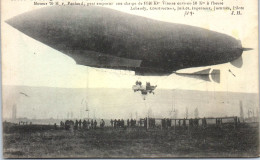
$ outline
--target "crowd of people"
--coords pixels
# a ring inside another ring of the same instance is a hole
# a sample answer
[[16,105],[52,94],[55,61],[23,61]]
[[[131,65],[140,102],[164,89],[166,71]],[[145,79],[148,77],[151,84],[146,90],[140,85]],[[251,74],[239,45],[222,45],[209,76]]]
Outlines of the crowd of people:
[[[161,125],[160,125],[162,129],[168,129],[172,127],[173,125],[181,127],[188,127],[186,126],[194,127],[198,127],[199,125],[199,119],[195,118],[196,119],[179,119],[175,121],[177,122],[174,122],[179,124],[172,124],[172,119],[167,118],[167,119],[165,118],[163,119],[161,119]],[[155,128],[156,126],[155,119],[153,118],[149,118],[149,123],[148,121],[149,128]],[[147,118],[143,119],[142,118],[140,122],[141,126],[147,127]],[[202,121],[202,126],[205,127],[207,126],[207,123],[206,118],[203,118]]]
[[[96,129],[98,124],[96,120],[90,119],[92,120],[85,120],[85,119],[83,120],[79,119],[81,120],[76,120],[75,122],[72,120],[66,120],[65,122],[61,121],[60,124],[60,128],[63,129],[69,130],[71,128],[76,129],[74,130],[83,129]],[[106,127],[105,126],[105,121],[102,119],[101,119],[99,127],[102,128]]]
[[32,122],[23,121],[19,121],[18,125],[28,125],[28,124],[32,125]]
[[118,120],[114,119],[115,120],[111,119],[110,122],[111,126],[115,128],[122,127],[120,128],[127,127],[133,127],[137,125],[137,121],[134,119],[127,119],[126,124],[126,125],[125,127],[125,122],[122,118],[121,121],[119,118]]
[[[178,122],[178,126],[181,126],[182,123],[182,126],[186,127],[188,125],[190,127],[198,127],[199,125],[199,119],[195,118],[196,119],[190,118],[192,119],[179,119]],[[202,121],[202,126],[205,127],[207,126],[207,122],[206,118],[201,119]],[[188,120],[188,124],[186,124],[187,122]]]
[[[196,127],[196,128],[200,126],[199,122],[201,121],[201,125],[203,128],[207,127],[207,120],[205,117],[201,119],[195,118],[185,119],[172,119],[166,118],[158,120],[157,118],[157,125],[156,123],[156,119],[154,118],[149,118],[148,124],[147,122],[147,118],[141,119],[137,121],[138,120],[132,119],[127,119],[126,121],[123,119],[111,119],[110,122],[110,126],[109,124],[105,125],[105,122],[102,118],[99,122],[99,126],[97,120],[90,119],[86,120],[74,120],[76,121],[68,120],[64,121],[66,122],[61,121],[60,124],[60,128],[63,129],[69,130],[71,128],[78,130],[76,129],[94,129],[107,127],[120,128],[134,127],[137,126],[147,128],[154,128],[159,126],[163,129],[168,129],[172,127],[172,126],[179,127],[185,127],[183,128],[192,127]],[[222,124],[222,119],[220,118],[216,118],[216,125],[219,125],[218,126]],[[234,118],[234,122],[235,124],[239,123],[239,118],[235,117],[237,118]]]
[[[79,119],[81,120],[74,120],[76,121],[70,120],[66,120],[65,122],[61,121],[60,124],[60,128],[63,129],[69,130],[70,129],[76,129],[74,130],[83,129],[91,129],[104,128],[105,126],[105,122],[102,118],[100,121],[98,126],[98,124],[97,120],[92,120],[94,119],[88,120],[83,120]],[[137,126],[137,121],[134,119],[127,119],[126,124],[125,121],[122,119],[111,119],[110,122],[110,126],[115,128],[119,128],[132,127]],[[54,125],[56,129],[57,127],[56,122]]]
[[[92,120],[83,120],[79,119],[81,120],[76,120],[75,122],[71,120],[66,120],[65,122],[61,121],[60,124],[60,128],[68,130],[69,128],[78,129],[91,129],[104,128],[105,126],[105,122],[102,118],[100,122],[99,123],[99,127],[97,121],[97,120],[90,119]],[[139,126],[147,128],[147,124],[149,128],[155,128],[156,126],[156,122],[155,118],[149,118],[148,124],[147,122],[147,118],[143,118],[145,119],[141,119],[138,121],[134,119],[128,119],[127,118],[126,123],[124,119],[111,119],[110,122],[110,127],[116,128],[120,128],[131,127]],[[199,119],[179,119],[177,124],[176,125],[180,126],[184,126],[184,127],[188,125],[191,127],[198,127],[199,125]],[[161,125],[160,125],[163,129],[167,129],[172,127],[172,121],[171,119],[167,119],[163,118],[165,119],[161,119]],[[203,119],[202,120],[202,126],[207,126],[207,122],[205,118]],[[189,122],[188,123],[188,124],[185,123]]]

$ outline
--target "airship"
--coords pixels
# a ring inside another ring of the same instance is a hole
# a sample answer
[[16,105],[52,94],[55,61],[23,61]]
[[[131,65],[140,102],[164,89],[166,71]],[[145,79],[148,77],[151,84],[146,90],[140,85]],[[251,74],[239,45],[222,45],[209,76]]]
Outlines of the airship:
[[[208,75],[219,75],[219,70],[206,69],[192,73],[178,73],[178,70],[188,68],[217,65],[237,61],[242,63],[241,56],[244,50],[245,52],[249,48],[243,48],[240,40],[234,38],[228,35],[197,27],[181,24],[165,22],[134,15],[103,7],[90,6],[86,7],[82,6],[52,6],[38,9],[21,14],[5,21],[10,25],[21,32],[38,41],[74,59],[77,64],[93,67],[136,71],[135,75],[152,76],[163,76],[172,74],[176,74],[186,76],[204,77],[203,80],[209,80]],[[219,78],[214,77],[213,80],[219,83]]]

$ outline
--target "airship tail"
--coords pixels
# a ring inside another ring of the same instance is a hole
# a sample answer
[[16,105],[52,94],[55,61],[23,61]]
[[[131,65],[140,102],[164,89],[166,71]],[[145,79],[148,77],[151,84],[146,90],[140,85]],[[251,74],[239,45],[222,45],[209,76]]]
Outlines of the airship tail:
[[253,48],[242,48],[243,51],[248,51],[253,50]]
[[[240,57],[230,62],[232,65],[238,68],[241,68],[243,65],[243,59],[241,55]],[[243,53],[245,51],[249,51],[254,49],[252,48],[242,48]]]

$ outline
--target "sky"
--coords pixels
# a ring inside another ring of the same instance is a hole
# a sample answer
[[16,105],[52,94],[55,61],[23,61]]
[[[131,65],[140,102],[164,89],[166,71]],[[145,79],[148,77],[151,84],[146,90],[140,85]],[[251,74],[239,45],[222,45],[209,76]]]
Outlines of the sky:
[[[16,1],[2,0],[2,7],[1,22],[2,28],[2,81],[3,85],[14,85],[37,86],[68,88],[131,88],[137,79],[144,82],[148,81],[155,85],[160,89],[179,89],[190,90],[213,91],[243,92],[252,93],[258,93],[258,48],[257,37],[258,33],[257,18],[257,9],[256,0],[251,2],[240,0],[236,0],[236,5],[243,5],[245,8],[243,15],[233,16],[225,11],[212,12],[200,12],[188,17],[183,17],[183,12],[163,11],[132,11],[128,9],[130,7],[122,7],[112,6],[111,8],[124,12],[162,21],[185,24],[199,27],[215,31],[226,34],[241,40],[243,48],[254,48],[250,51],[244,52],[243,56],[243,68],[237,68],[228,63],[210,67],[221,70],[221,83],[204,82],[204,81],[181,77],[173,74],[169,76],[147,77],[135,76],[133,71],[120,71],[105,69],[100,69],[77,65],[73,59],[50,47],[29,37],[8,25],[4,21],[17,15],[40,7],[32,5],[32,1],[28,0],[22,1]],[[192,71],[196,71],[209,67],[190,69]],[[227,71],[231,69],[235,76]],[[229,5],[230,1],[225,4]]]
[[[248,110],[253,110],[256,114],[258,105],[258,94],[252,93],[219,92],[204,91],[168,90],[159,89],[155,91],[155,94],[150,94],[146,96],[146,100],[143,100],[143,96],[138,92],[134,92],[129,89],[93,88],[83,89],[85,88],[64,88],[42,87],[10,86],[3,86],[4,97],[3,98],[3,108],[4,112],[3,117],[5,119],[12,117],[12,110],[13,106],[17,106],[17,112],[16,117],[21,118],[25,117],[34,119],[63,118],[87,118],[88,116],[91,118],[103,118],[107,119],[116,118],[137,118],[135,117],[144,118],[149,113],[151,117],[162,118],[168,118],[173,116],[171,111],[178,110],[178,118],[182,118],[186,116],[186,108],[188,109],[188,118],[194,118],[194,112],[196,108],[199,110],[199,117],[206,117],[235,116],[240,116],[240,106],[242,106],[246,117],[248,117]],[[86,113],[86,107],[90,111]],[[73,113],[73,117],[71,117],[70,113]]]

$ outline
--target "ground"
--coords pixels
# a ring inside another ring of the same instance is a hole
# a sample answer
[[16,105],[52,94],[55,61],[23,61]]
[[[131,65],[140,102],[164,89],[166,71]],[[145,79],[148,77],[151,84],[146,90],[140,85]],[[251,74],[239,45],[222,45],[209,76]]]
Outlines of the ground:
[[56,129],[52,126],[48,125],[33,125],[21,126],[8,123],[3,124],[3,154],[5,158],[67,158],[71,157],[76,158],[137,158],[153,157],[155,158],[170,157],[253,157],[257,157],[259,153],[259,138],[258,123],[242,124],[236,127],[232,124],[227,124],[220,127],[213,125],[203,129],[202,127],[186,129],[182,128],[173,128],[166,130],[162,130],[158,128],[147,130],[141,127],[131,128],[120,128],[116,129],[109,127],[93,130],[81,130],[71,131]]

